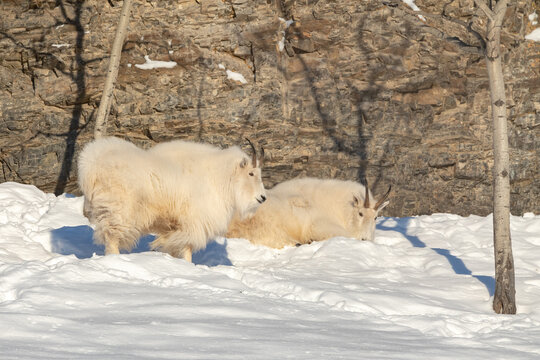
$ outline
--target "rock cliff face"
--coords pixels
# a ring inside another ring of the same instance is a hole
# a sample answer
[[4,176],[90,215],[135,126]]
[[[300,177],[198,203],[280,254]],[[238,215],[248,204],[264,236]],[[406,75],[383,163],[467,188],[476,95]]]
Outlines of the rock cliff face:
[[[267,156],[264,172],[266,186],[301,175],[350,179],[367,179],[379,194],[391,183],[395,189],[384,215],[402,216],[438,212],[485,215],[491,212],[491,124],[487,73],[480,48],[480,40],[461,24],[483,33],[485,25],[472,0],[439,1],[417,0],[416,4],[426,13],[424,21],[401,1],[313,0],[136,0],[134,5],[107,131],[145,146],[172,139],[189,139],[221,145],[244,144],[246,136],[264,146]],[[106,73],[108,58],[122,2],[97,0],[76,1],[48,0],[5,1],[0,4],[0,160],[2,167],[0,181],[15,181],[34,184],[45,191],[76,191],[76,157],[81,146],[92,139],[94,119]],[[528,17],[537,5],[530,1],[517,1],[507,12],[503,40],[511,151],[512,213],[540,212],[540,44],[522,39],[533,28]],[[174,68],[140,69],[134,65],[145,63],[145,58],[178,63]],[[234,73],[241,74],[246,82],[235,80]]]

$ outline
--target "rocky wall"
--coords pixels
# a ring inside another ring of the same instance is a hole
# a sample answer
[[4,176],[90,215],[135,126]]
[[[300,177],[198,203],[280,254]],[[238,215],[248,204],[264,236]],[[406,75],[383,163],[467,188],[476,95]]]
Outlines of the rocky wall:
[[[384,215],[405,216],[438,212],[485,215],[491,212],[491,172],[492,160],[490,102],[486,69],[481,50],[481,41],[466,27],[482,33],[486,23],[472,0],[439,1],[417,0],[416,4],[426,13],[423,20],[401,1],[235,0],[135,1],[108,124],[108,134],[127,138],[143,146],[172,139],[188,139],[221,145],[244,144],[246,136],[265,147],[264,181],[268,187],[287,179],[303,175],[360,180],[366,178],[378,195],[391,184],[394,190]],[[0,7],[0,180],[34,184],[47,192],[76,192],[76,159],[80,147],[92,139],[94,120],[107,69],[108,59],[122,2],[110,0],[62,1],[1,1]],[[523,39],[534,27],[528,17],[537,5],[530,1],[516,1],[508,10],[502,39],[508,104],[511,159],[512,213],[540,212],[540,44]],[[174,68],[141,69],[136,66],[146,62],[145,58],[178,63]],[[242,75],[246,82],[236,80],[234,73]]]

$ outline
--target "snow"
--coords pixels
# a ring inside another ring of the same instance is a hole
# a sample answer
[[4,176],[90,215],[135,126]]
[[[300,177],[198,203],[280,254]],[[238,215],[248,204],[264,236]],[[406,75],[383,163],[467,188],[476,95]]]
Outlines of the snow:
[[295,22],[291,19],[287,20],[283,18],[280,17],[278,18],[280,22],[284,23],[285,27],[285,29],[286,29]]
[[231,80],[239,82],[246,85],[247,81],[244,76],[240,73],[232,71],[228,69],[221,63],[219,63],[218,66],[218,68],[225,71],[227,75],[227,79],[231,79]]
[[[402,2],[409,6],[413,11],[421,11],[419,7],[415,4],[415,0],[402,0]],[[425,22],[427,20],[422,15],[418,15],[418,18]]]
[[135,68],[136,67],[140,69],[147,70],[159,68],[171,68],[176,67],[177,63],[173,61],[161,61],[151,60],[148,55],[144,55],[145,60],[145,64],[135,64]]
[[286,20],[280,17],[279,16],[279,21],[283,24],[284,28],[280,31],[281,37],[279,41],[278,42],[278,48],[281,53],[284,49],[285,45],[285,39],[286,31],[294,22],[294,20]]
[[240,83],[245,84],[247,83],[247,81],[241,73],[235,72],[232,71],[227,69],[226,72],[228,80],[229,79],[240,82]]
[[532,25],[537,25],[538,23],[538,15],[535,10],[534,12],[528,15],[528,18]]
[[133,253],[104,256],[102,247],[92,244],[92,227],[82,214],[83,198],[66,195],[55,197],[32,186],[9,182],[0,184],[0,316],[4,330],[0,336],[1,359],[400,359],[540,359],[540,216],[532,213],[511,218],[518,315],[495,315],[491,309],[494,286],[491,217],[441,215],[379,218],[375,242],[362,242],[352,239],[338,238],[299,247],[276,250],[250,244],[247,240],[219,238],[193,257],[194,264],[157,252],[147,251],[151,236],[144,237]]
[[[285,35],[283,35],[279,41],[278,42],[278,48],[281,53],[284,50],[285,46]],[[284,32],[282,33],[284,34]]]
[[540,28],[537,28],[530,33],[525,36],[525,39],[534,41],[539,42],[540,42]]

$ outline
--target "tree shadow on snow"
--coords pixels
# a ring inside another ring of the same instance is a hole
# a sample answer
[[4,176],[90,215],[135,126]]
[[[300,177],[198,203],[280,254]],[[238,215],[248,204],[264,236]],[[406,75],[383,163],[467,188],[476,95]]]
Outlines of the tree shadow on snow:
[[[481,282],[485,286],[488,291],[490,296],[494,296],[495,286],[495,280],[493,276],[477,275],[473,275],[472,272],[461,259],[454,255],[452,255],[448,249],[436,248],[429,248],[436,253],[444,257],[449,263],[456,274],[461,275],[469,275]],[[377,224],[377,229],[388,231],[396,231],[404,235],[407,240],[415,247],[424,248],[428,246],[424,242],[414,235],[407,234],[409,223],[411,219],[410,217],[405,217],[403,218],[392,218],[392,220],[396,221],[396,226],[387,226],[383,224],[390,218],[384,220]]]
[[[63,255],[74,255],[80,259],[84,259],[91,258],[94,254],[104,256],[104,247],[93,243],[93,229],[87,225],[81,225],[79,226],[66,226],[51,231],[51,244],[52,252]],[[222,244],[215,242],[209,243],[207,247],[193,255],[193,263],[199,265],[206,265],[210,267],[220,265],[233,265],[228,257],[227,248],[227,240]],[[145,235],[139,239],[138,246],[128,253],[139,253],[151,251],[149,245],[156,237],[152,235]]]

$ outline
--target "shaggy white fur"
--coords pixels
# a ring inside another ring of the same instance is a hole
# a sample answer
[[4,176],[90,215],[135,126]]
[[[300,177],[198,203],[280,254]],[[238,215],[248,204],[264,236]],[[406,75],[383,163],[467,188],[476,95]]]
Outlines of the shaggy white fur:
[[247,219],[234,218],[229,227],[226,237],[245,238],[254,243],[276,248],[324,240],[332,237],[341,236],[355,238],[362,240],[373,240],[375,229],[375,220],[378,214],[389,202],[384,202],[389,193],[390,189],[379,202],[375,203],[372,194],[368,191],[369,201],[365,203],[366,191],[364,185],[356,182],[327,179],[301,178],[287,181],[279,184],[272,189],[268,191],[268,200],[258,208],[254,216]]
[[242,218],[254,212],[258,205],[265,200],[265,190],[261,180],[261,168],[254,167],[245,153],[238,146],[221,150],[211,145],[181,141],[160,144],[149,150],[140,149],[131,143],[114,137],[107,137],[89,143],[80,154],[78,173],[79,185],[85,197],[85,213],[95,225],[94,239],[96,243],[105,245],[106,254],[115,254],[122,250],[131,250],[143,234],[152,233],[159,236],[149,245],[174,256],[191,260],[191,254],[205,247],[209,240],[225,233],[234,214]]

